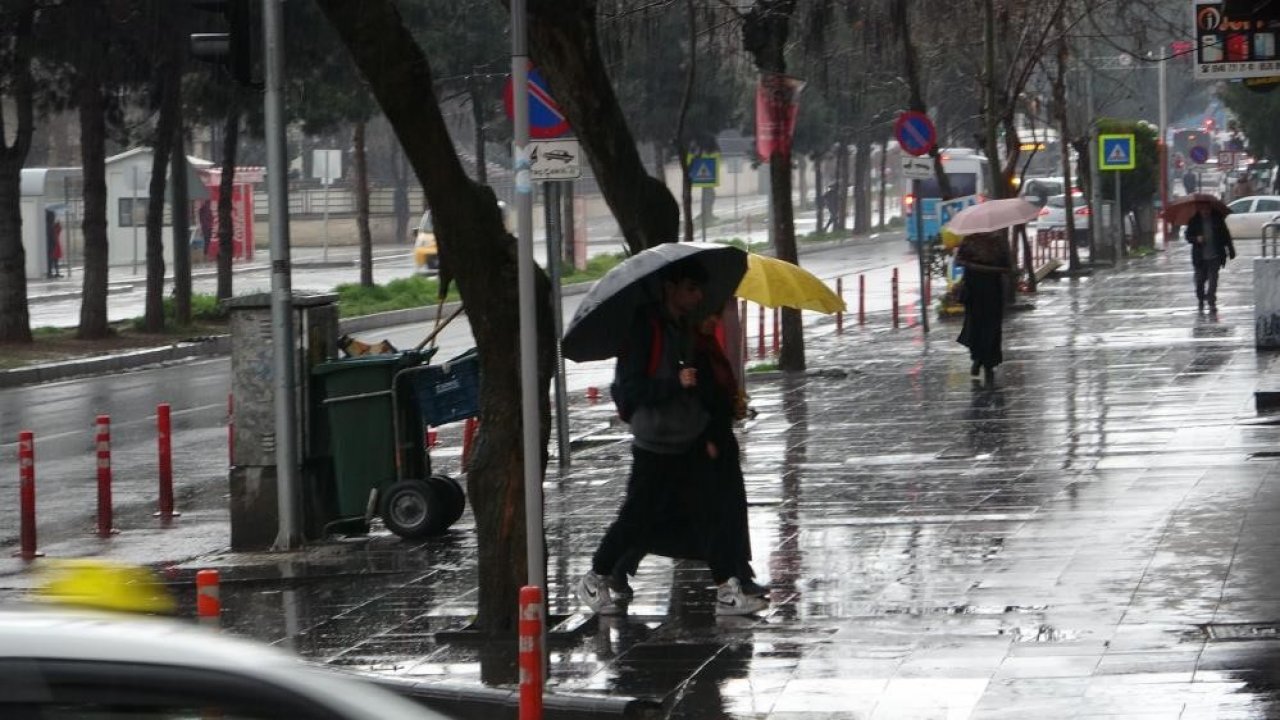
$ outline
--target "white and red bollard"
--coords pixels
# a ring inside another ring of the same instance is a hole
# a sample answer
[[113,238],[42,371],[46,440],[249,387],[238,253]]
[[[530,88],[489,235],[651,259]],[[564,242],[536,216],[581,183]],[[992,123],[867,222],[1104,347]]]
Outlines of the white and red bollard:
[[428,428],[425,433],[425,441],[428,448],[433,448],[437,446],[438,440],[438,431],[434,428]]
[[155,515],[166,521],[178,515],[175,511],[173,484],[171,407],[168,403],[157,404],[157,415],[158,469],[158,510]]
[[519,720],[540,720],[543,716],[543,685],[542,610],[543,606],[541,588],[534,586],[523,586],[519,594],[518,648],[519,682]]
[[96,421],[96,436],[95,440],[97,461],[97,535],[103,538],[109,537],[113,531],[112,480],[110,441],[110,419],[108,415],[98,415]]
[[863,327],[866,322],[866,292],[865,275],[861,274],[858,277],[858,324]]
[[30,561],[43,554],[37,551],[37,542],[35,512],[35,469],[34,434],[30,431],[21,431],[19,435],[19,470],[20,518],[20,549],[18,554],[25,561]]
[[464,472],[468,469],[472,446],[478,427],[478,420],[475,418],[467,418],[464,423],[463,437],[462,442],[461,467]]
[[220,604],[219,574],[217,570],[207,569],[196,572],[196,587],[197,591],[196,606],[198,622],[204,626],[216,629],[220,626],[221,602]]
[[899,317],[899,270],[895,267],[892,272],[891,285],[892,324],[894,328],[898,328],[900,324]]
[[[843,331],[843,321],[844,309],[838,309],[836,315],[836,332],[841,335]],[[836,293],[838,298],[843,301],[843,277],[836,277]]]
[[758,337],[757,358],[764,358],[766,353],[765,345],[766,341],[765,324],[765,310],[764,306],[759,306],[758,323]]
[[593,404],[599,401],[600,397],[600,392],[598,387],[594,386],[589,386],[586,390],[586,397],[589,402]]

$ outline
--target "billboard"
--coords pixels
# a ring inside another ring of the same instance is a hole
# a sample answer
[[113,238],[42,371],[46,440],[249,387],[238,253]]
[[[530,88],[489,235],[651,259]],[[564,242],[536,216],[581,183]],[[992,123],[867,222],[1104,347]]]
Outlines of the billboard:
[[[1228,3],[1222,0],[1193,0],[1193,21],[1196,43],[1194,76],[1198,79],[1223,80],[1280,75],[1280,60],[1277,56],[1277,35],[1280,31],[1280,23],[1269,12],[1261,15],[1228,15]],[[1229,3],[1234,10],[1238,3]]]

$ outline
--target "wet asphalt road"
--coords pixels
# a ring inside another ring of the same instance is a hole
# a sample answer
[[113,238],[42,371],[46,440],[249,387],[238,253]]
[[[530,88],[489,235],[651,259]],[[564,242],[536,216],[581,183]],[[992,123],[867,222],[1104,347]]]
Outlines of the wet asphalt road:
[[[817,320],[806,333],[811,376],[753,378],[749,390],[758,415],[741,429],[757,571],[774,587],[772,611],[758,619],[714,619],[708,573],[693,564],[646,558],[628,615],[598,622],[584,617],[570,589],[616,507],[628,448],[604,441],[576,452],[569,472],[551,472],[546,484],[551,612],[581,626],[553,646],[550,691],[656,697],[674,718],[1264,718],[1280,716],[1274,668],[1280,658],[1280,588],[1274,580],[1280,516],[1276,425],[1254,412],[1253,391],[1278,385],[1274,355],[1254,350],[1250,264],[1238,260],[1224,272],[1217,317],[1196,313],[1186,252],[1176,244],[1166,253],[1085,278],[1053,280],[1006,324],[1006,358],[993,389],[971,381],[956,322],[937,323],[927,337],[914,324],[894,331],[882,312],[838,335],[830,319]],[[203,566],[223,569],[225,624],[233,632],[292,646],[306,656],[352,668],[445,684],[479,683],[482,654],[465,644],[440,642],[434,631],[461,627],[474,605],[472,517],[468,513],[446,537],[413,546],[381,532],[291,555],[209,554],[171,568],[176,583]],[[215,550],[220,520],[213,513],[207,522],[183,519],[172,535],[128,530],[96,551],[160,563],[184,557],[156,543],[180,533]],[[607,424],[611,410],[575,397],[574,427],[583,431]],[[5,575],[9,594],[29,584],[29,575]],[[1241,242],[1241,259],[1256,255],[1256,243]]]

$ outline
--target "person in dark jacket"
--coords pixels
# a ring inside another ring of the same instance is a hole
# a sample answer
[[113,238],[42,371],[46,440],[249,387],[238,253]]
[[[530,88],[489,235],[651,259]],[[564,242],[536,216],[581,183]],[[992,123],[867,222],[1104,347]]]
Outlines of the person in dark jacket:
[[[672,522],[671,514],[687,515],[683,522],[687,526],[708,521],[705,505],[699,503],[699,483],[706,481],[718,450],[707,436],[710,416],[698,387],[703,380],[695,363],[691,315],[702,301],[706,272],[697,260],[684,260],[668,266],[661,275],[661,302],[638,310],[616,362],[613,392],[618,406],[629,408],[632,440],[632,466],[623,503],[593,556],[591,570],[580,578],[575,588],[580,599],[599,615],[622,613],[620,598],[615,598],[610,576],[637,550],[656,546],[663,523]],[[768,601],[744,594],[726,543],[715,540],[706,548],[705,559],[717,584],[716,615],[745,615],[767,608]]]
[[969,348],[971,363],[970,375],[975,378],[983,370],[985,383],[989,387],[994,384],[994,369],[1003,362],[1002,345],[1002,326],[1005,301],[1004,284],[1011,271],[1009,249],[1002,232],[967,235],[958,250],[955,263],[964,267],[964,323],[957,341]]
[[709,471],[679,490],[672,503],[677,509],[667,513],[678,520],[674,523],[664,523],[664,529],[653,538],[650,547],[633,548],[614,569],[609,580],[615,598],[630,599],[633,593],[627,576],[635,574],[644,555],[652,553],[674,558],[705,560],[720,551],[731,566],[743,593],[749,596],[766,597],[769,589],[754,582],[745,483],[741,467],[740,448],[732,426],[747,415],[746,399],[717,335],[721,319],[720,313],[712,313],[701,320],[694,342],[695,367],[699,378],[698,395],[709,416],[705,434],[710,462]]
[[1211,313],[1216,313],[1216,292],[1220,270],[1229,259],[1234,259],[1236,254],[1232,238],[1222,215],[1205,203],[1200,203],[1196,214],[1189,221],[1185,229],[1185,240],[1192,245],[1191,254],[1195,289],[1199,311],[1203,313],[1207,301]]

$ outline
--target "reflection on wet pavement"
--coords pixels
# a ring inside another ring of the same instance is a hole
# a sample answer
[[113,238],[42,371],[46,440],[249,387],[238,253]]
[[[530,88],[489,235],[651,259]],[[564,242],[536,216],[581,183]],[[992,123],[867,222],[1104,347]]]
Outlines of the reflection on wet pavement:
[[[847,369],[847,374],[757,380],[749,388],[757,414],[742,430],[755,568],[772,586],[773,607],[762,618],[715,618],[709,573],[694,564],[649,557],[634,583],[637,593],[626,616],[593,621],[552,649],[550,691],[658,697],[674,718],[781,718],[1274,717],[1279,715],[1280,587],[1273,569],[1280,549],[1280,490],[1275,459],[1257,454],[1276,449],[1280,428],[1253,423],[1253,391],[1272,383],[1274,358],[1253,351],[1250,267],[1242,261],[1224,271],[1218,317],[1197,315],[1185,251],[1171,246],[1170,252],[1087,277],[1046,282],[1031,308],[1007,319],[1006,357],[993,390],[971,381],[956,322],[940,322],[926,339],[915,329],[830,331],[828,318],[806,347],[811,368]],[[474,538],[469,513],[448,537],[414,545],[383,535],[324,547],[300,562],[269,556],[226,558],[223,600],[229,630],[292,646],[305,655],[348,667],[442,682],[479,683],[485,658],[479,648],[437,641],[435,632],[462,627],[475,604]],[[630,452],[624,444],[603,444],[578,452],[571,471],[547,478],[546,495],[551,614],[579,613],[571,588],[615,510]],[[584,428],[607,421],[611,408],[575,405],[574,423]]]

